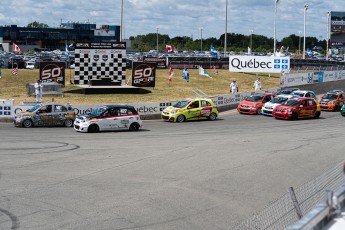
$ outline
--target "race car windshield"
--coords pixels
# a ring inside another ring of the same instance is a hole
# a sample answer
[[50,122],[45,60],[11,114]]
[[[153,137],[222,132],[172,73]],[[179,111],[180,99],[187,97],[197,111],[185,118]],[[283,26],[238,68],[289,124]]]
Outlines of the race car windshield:
[[288,98],[284,97],[278,97],[274,98],[274,103],[280,103],[280,104],[288,100]]
[[323,96],[322,99],[326,99],[333,100],[337,99],[337,95],[335,94],[327,94]]
[[294,92],[292,93],[301,97],[304,97],[305,93],[301,92],[295,92],[297,91]]
[[249,97],[245,100],[253,102],[258,102],[262,100],[263,96],[259,95],[253,95]]
[[94,110],[90,113],[90,115],[95,116],[100,116],[105,110],[106,112],[106,108],[100,107],[102,108],[98,108]]
[[41,107],[41,106],[42,105],[38,104],[33,107],[25,111],[29,112],[33,112],[37,110],[37,109]]
[[174,105],[172,106],[178,108],[183,108],[189,104],[191,102],[189,101],[183,100],[178,102]]
[[298,100],[287,100],[287,101],[283,103],[283,105],[290,106],[294,106],[298,105],[300,101]]

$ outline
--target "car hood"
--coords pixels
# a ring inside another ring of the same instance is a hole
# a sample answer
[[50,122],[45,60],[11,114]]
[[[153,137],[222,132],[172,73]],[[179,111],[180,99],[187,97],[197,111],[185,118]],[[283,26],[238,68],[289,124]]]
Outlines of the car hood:
[[180,110],[180,108],[172,107],[174,106],[168,106],[170,107],[166,107],[164,110],[168,112],[170,112]]
[[278,108],[276,109],[280,109],[285,110],[291,108],[295,108],[292,106],[281,105],[276,107]]
[[264,107],[273,107],[273,108],[279,105],[282,105],[280,103],[276,103],[268,102],[264,104]]
[[88,118],[88,119],[92,118],[96,118],[100,117],[92,114],[85,114],[83,115],[79,115],[78,118]]
[[15,115],[17,116],[24,117],[28,116],[32,116],[33,114],[33,112],[30,112],[25,111],[21,112]]

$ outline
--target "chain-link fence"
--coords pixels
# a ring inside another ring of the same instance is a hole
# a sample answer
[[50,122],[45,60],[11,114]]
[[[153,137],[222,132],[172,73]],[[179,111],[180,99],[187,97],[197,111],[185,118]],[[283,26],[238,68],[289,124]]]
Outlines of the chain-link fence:
[[[282,230],[293,224],[299,220],[293,202],[289,193],[286,194],[256,214],[231,229],[236,230]],[[301,186],[294,189],[299,205],[303,215],[309,212],[317,204],[326,202],[326,190],[335,191],[343,185],[345,184],[345,178],[343,164],[339,164],[325,172],[320,176],[309,182]]]

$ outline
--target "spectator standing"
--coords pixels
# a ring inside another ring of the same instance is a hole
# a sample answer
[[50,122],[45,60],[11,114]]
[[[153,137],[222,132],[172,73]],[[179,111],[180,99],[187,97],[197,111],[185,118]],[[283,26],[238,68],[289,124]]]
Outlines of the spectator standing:
[[188,68],[184,68],[183,72],[182,73],[182,78],[186,80],[188,83],[189,81],[189,73],[187,69]]
[[36,99],[36,103],[41,102],[42,102],[42,96],[43,86],[41,80],[37,80],[37,81],[34,86],[35,88]]
[[238,85],[236,81],[237,80],[233,80],[230,84],[230,93],[234,94],[238,92]]
[[213,71],[215,75],[218,75],[218,70],[214,64],[213,69]]
[[255,91],[259,91],[263,88],[262,87],[261,81],[259,76],[257,80],[256,79],[253,86]]
[[174,73],[172,66],[170,64],[169,73],[168,81],[169,87],[171,85],[172,81],[172,80]]

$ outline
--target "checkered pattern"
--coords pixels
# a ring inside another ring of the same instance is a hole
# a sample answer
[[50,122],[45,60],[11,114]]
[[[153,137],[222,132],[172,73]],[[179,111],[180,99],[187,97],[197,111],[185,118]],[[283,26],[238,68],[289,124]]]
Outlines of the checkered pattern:
[[124,50],[113,52],[111,52],[109,60],[105,61],[100,60],[96,61],[92,58],[92,54],[84,52],[77,52],[81,50],[76,50],[75,57],[75,77],[74,84],[79,84],[81,85],[88,84],[90,80],[99,80],[103,78],[110,78],[114,81],[118,81],[122,82],[122,81],[126,80],[126,51]]

